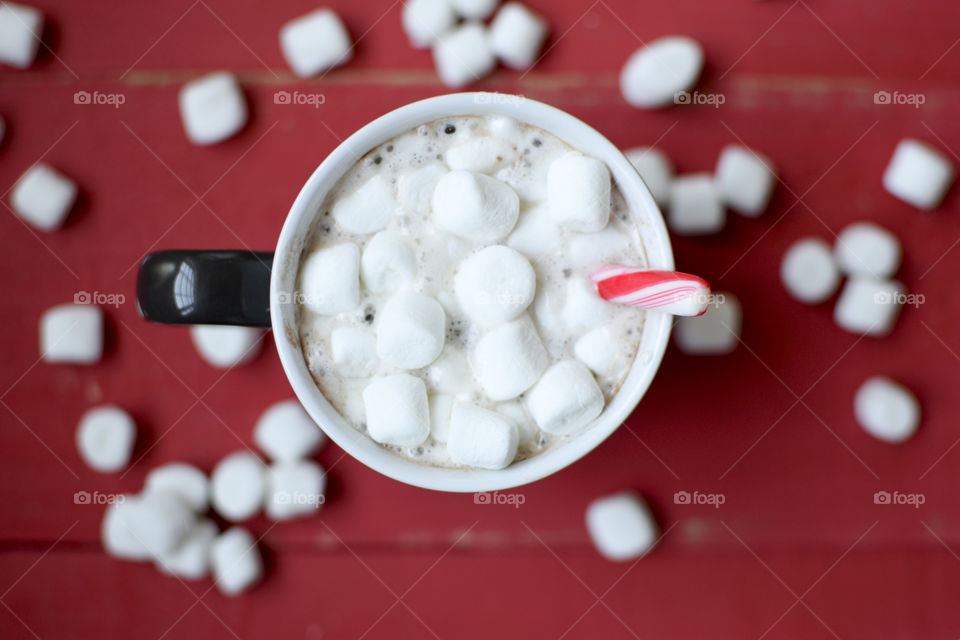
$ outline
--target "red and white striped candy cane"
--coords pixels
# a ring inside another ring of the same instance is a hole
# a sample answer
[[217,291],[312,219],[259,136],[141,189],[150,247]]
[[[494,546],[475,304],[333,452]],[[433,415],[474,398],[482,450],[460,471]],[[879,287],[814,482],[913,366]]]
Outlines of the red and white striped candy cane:
[[601,267],[592,273],[590,277],[595,284],[599,295],[607,301],[634,306],[681,316],[699,316],[705,312],[709,304],[710,288],[709,283],[698,277],[678,272],[651,270],[635,267],[609,265]]

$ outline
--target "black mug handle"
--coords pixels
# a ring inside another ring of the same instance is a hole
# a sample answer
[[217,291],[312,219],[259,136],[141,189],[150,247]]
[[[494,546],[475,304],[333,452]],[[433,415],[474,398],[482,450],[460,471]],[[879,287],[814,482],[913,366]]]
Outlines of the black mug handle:
[[149,321],[171,324],[214,324],[270,327],[270,278],[273,259],[273,252],[218,250],[168,250],[148,254],[140,264],[137,280],[137,302],[140,315]]

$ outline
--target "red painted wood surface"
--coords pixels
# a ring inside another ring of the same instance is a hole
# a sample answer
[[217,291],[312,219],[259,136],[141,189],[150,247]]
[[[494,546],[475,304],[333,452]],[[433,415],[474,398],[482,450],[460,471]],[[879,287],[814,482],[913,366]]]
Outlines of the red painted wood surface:
[[[0,338],[0,637],[23,637],[381,637],[956,638],[960,632],[960,517],[956,494],[960,473],[957,377],[960,364],[957,189],[935,214],[914,211],[882,191],[879,178],[896,142],[905,135],[923,138],[957,157],[960,107],[960,5],[953,3],[685,0],[667,3],[529,1],[549,17],[553,34],[545,60],[527,75],[503,70],[476,85],[547,101],[581,117],[622,146],[658,143],[683,171],[710,170],[722,145],[740,140],[773,157],[783,178],[769,212],[755,221],[734,215],[718,237],[676,240],[677,266],[741,297],[745,311],[742,347],[729,357],[693,358],[671,349],[646,399],[626,424],[597,451],[555,476],[521,490],[522,506],[474,505],[471,496],[437,494],[404,486],[369,471],[332,446],[318,456],[333,480],[328,503],[317,518],[274,526],[259,518],[249,525],[262,538],[270,569],[264,583],[240,599],[223,599],[207,581],[186,585],[144,566],[116,561],[101,553],[97,536],[103,506],[74,504],[73,493],[137,491],[151,466],[184,459],[209,470],[221,456],[248,443],[254,420],[270,402],[291,396],[272,345],[251,365],[223,374],[199,361],[184,330],[147,324],[138,318],[133,300],[135,264],[150,249],[192,247],[271,248],[298,188],[325,154],[360,125],[398,105],[446,91],[436,81],[428,53],[407,48],[400,26],[400,3],[329,0],[359,41],[354,62],[317,80],[294,80],[278,52],[277,28],[315,4],[186,0],[154,3],[37,1],[51,22],[46,38],[52,49],[29,71],[0,70],[0,110],[10,129],[0,149],[0,191],[40,157],[79,181],[83,198],[61,233],[35,234],[6,211],[0,218],[3,328]],[[779,259],[792,240],[812,233],[828,240],[848,222],[875,219],[901,236],[906,254],[900,277],[925,303],[905,311],[889,339],[860,339],[834,327],[831,304],[810,308],[791,302],[778,282]],[[709,63],[698,90],[726,98],[723,104],[640,113],[622,102],[616,84],[618,69],[640,41],[671,33],[686,33],[703,42]],[[109,345],[103,362],[91,368],[38,364],[37,321],[43,310],[81,291],[124,294],[126,303],[109,309]],[[585,505],[598,494],[629,487],[646,494],[667,533],[657,550],[634,566],[609,564],[592,552],[582,521]],[[204,71],[225,68],[240,74],[253,116],[242,134],[214,148],[193,148],[182,133],[175,102],[178,86]],[[142,428],[141,459],[124,477],[98,475],[84,468],[73,446],[78,415],[96,402],[114,402],[132,410]],[[888,373],[915,389],[925,408],[921,432],[902,447],[873,442],[852,421],[852,394],[865,376]],[[321,107],[274,104],[275,90],[322,93]],[[880,490],[923,494],[920,508],[873,504]],[[923,94],[923,107],[873,104],[879,90]],[[722,507],[674,504],[676,491],[721,493]],[[78,90],[123,95],[121,107],[74,104]]]

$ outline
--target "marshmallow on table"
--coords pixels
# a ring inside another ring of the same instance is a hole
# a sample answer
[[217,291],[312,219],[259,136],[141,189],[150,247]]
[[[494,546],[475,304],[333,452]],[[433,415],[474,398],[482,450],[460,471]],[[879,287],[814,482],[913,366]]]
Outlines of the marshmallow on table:
[[536,62],[548,32],[548,25],[543,18],[518,2],[509,2],[500,9],[491,23],[488,35],[492,51],[506,66],[516,69],[525,69],[530,67]]
[[801,302],[809,304],[816,304],[824,301],[833,295],[840,283],[841,276],[832,251],[825,242],[817,238],[804,238],[793,243],[784,256],[781,265],[780,274],[782,283],[792,297]]
[[340,326],[333,329],[331,333],[331,356],[336,369],[341,376],[353,378],[368,377],[374,373],[379,365],[379,358],[377,354],[377,343],[376,338],[372,332],[366,329],[348,326]]
[[627,561],[641,556],[653,546],[658,536],[658,527],[646,503],[641,496],[631,491],[624,491],[593,500],[588,507],[586,513],[587,528],[592,541],[599,553],[607,559],[613,561]]
[[198,580],[206,577],[209,572],[211,547],[219,532],[217,524],[208,519],[201,519],[193,528],[176,548],[169,552],[159,555],[156,559],[156,566],[163,573],[190,580]]
[[692,39],[680,36],[670,36],[657,39],[636,51],[628,60],[620,74],[620,89],[625,100],[633,106],[640,108],[657,108],[673,103],[678,92],[689,91],[697,82],[703,65],[704,54],[700,45]]
[[30,66],[34,61],[41,39],[43,27],[43,15],[38,9],[28,6],[10,2],[2,2],[0,6],[0,62],[22,69]]
[[438,357],[444,345],[446,326],[446,317],[443,308],[435,299],[423,294],[412,292],[401,292],[390,298],[380,313],[377,330],[377,352],[381,360],[394,367],[406,369],[415,369],[427,366]]
[[516,456],[518,445],[518,430],[516,425],[500,413],[461,403],[453,405],[450,420],[449,437],[447,443],[447,451],[453,461],[463,465],[488,469],[502,469],[509,465]]
[[426,214],[430,212],[432,196],[437,184],[443,176],[448,173],[448,168],[438,163],[433,163],[421,167],[400,176],[397,187],[397,199],[403,207],[415,213]]
[[254,443],[273,461],[289,462],[308,457],[321,448],[326,441],[325,435],[309,416],[297,400],[285,400],[272,405],[259,417],[253,432]]
[[693,355],[716,355],[729,353],[735,349],[738,343],[742,321],[742,309],[739,301],[733,294],[725,292],[715,292],[716,302],[710,304],[704,314],[698,317],[678,317],[674,332],[676,344],[683,352]]
[[891,443],[898,443],[909,439],[916,431],[921,413],[919,404],[913,393],[903,386],[885,376],[875,376],[866,380],[858,389],[854,398],[854,410],[857,421],[866,432],[880,440]]
[[414,48],[425,48],[430,46],[441,36],[451,29],[457,20],[450,0],[410,0],[404,3],[402,15],[402,23],[405,31],[411,43]]
[[603,229],[609,221],[611,180],[609,172],[605,164],[597,159],[574,153],[555,159],[550,165],[548,175],[548,202],[551,215],[558,224],[573,231],[594,232]]
[[193,143],[199,145],[213,144],[229,138],[241,130],[246,123],[248,116],[246,100],[236,78],[228,72],[216,72],[196,79],[185,84],[181,89],[179,95],[180,114],[187,137]]
[[266,489],[266,468],[262,461],[254,455],[246,451],[240,451],[229,455],[220,461],[211,473],[210,496],[212,507],[225,519],[232,522],[245,520],[256,514],[263,506]]
[[652,147],[640,147],[625,151],[624,154],[639,174],[646,185],[657,204],[664,207],[669,201],[670,185],[674,175],[674,167],[668,156],[660,150]]
[[480,173],[490,173],[506,165],[512,164],[518,157],[518,152],[516,148],[505,140],[488,136],[477,136],[450,148],[444,155],[444,160],[451,170],[462,170]]
[[304,262],[301,270],[299,290],[304,304],[309,310],[322,315],[333,315],[356,308],[359,304],[360,251],[356,245],[350,242],[321,249],[310,254]]
[[526,395],[526,407],[540,429],[548,433],[561,436],[570,434],[584,427],[600,415],[604,406],[604,397],[591,372],[585,365],[576,360],[564,360],[552,365]]
[[468,22],[441,36],[435,43],[433,49],[434,62],[441,81],[447,86],[456,88],[472,83],[489,74],[496,66],[496,58],[490,49],[484,26],[480,24]]
[[500,0],[450,0],[456,13],[465,19],[484,20],[490,16],[499,4]]
[[616,261],[614,256],[627,254],[630,248],[630,239],[612,225],[608,226],[599,232],[580,234],[571,234],[568,240],[566,253],[570,263],[575,266],[585,266],[594,267]]
[[430,434],[429,405],[425,386],[422,380],[407,374],[395,374],[374,379],[364,389],[363,394],[366,416],[367,431],[371,438],[380,443],[401,446],[416,446],[422,444]]
[[96,305],[64,304],[50,308],[40,318],[40,348],[42,358],[48,362],[84,364],[93,364],[101,359],[103,348],[103,313]]
[[482,249],[465,260],[460,266],[454,279],[454,290],[459,305],[470,318],[480,326],[488,327],[517,317],[527,308],[534,298],[536,287],[536,276],[530,263],[522,254],[504,245],[494,245]]
[[347,63],[352,58],[352,44],[349,33],[337,14],[330,9],[322,8],[309,13],[284,24],[280,32],[280,42],[283,55],[289,65],[298,77],[309,77],[326,70]]
[[493,242],[505,237],[515,226],[519,216],[519,197],[509,186],[498,180],[482,174],[459,170],[447,173],[437,184],[432,197],[433,214],[438,224],[447,231],[465,239],[483,242]]
[[38,229],[45,231],[53,231],[61,226],[74,204],[79,190],[75,182],[44,163],[38,163],[26,171],[19,179],[13,188],[10,201],[13,210],[21,219]]
[[332,214],[337,224],[350,233],[362,235],[376,232],[386,227],[396,205],[393,188],[383,176],[374,175],[352,193],[338,199],[333,206]]
[[165,492],[118,496],[117,500],[109,506],[105,514],[101,532],[105,549],[110,555],[133,560],[146,560],[171,552],[179,546],[194,527],[196,520],[194,512],[175,495]]
[[105,551],[111,556],[118,558],[135,561],[151,560],[152,554],[139,539],[135,537],[127,521],[128,515],[133,514],[127,501],[137,497],[129,495],[118,496],[116,501],[107,506],[101,525],[101,542]]
[[430,429],[431,437],[437,442],[442,443],[446,443],[449,436],[451,413],[453,407],[455,403],[455,399],[452,395],[441,393],[439,394],[431,394],[429,398],[430,422]]
[[681,235],[695,235],[716,233],[723,228],[726,217],[725,209],[715,182],[710,174],[702,173],[679,176],[671,183],[670,200],[667,219],[670,229],[675,233]]
[[879,336],[887,335],[893,328],[907,291],[901,283],[891,280],[880,280],[867,276],[851,276],[846,283],[834,308],[834,320],[841,327],[852,333],[858,333]]
[[195,325],[190,328],[191,338],[198,352],[204,360],[215,367],[226,368],[246,363],[254,359],[260,352],[262,345],[263,330],[255,327],[220,325]]
[[931,210],[937,207],[956,177],[956,171],[950,160],[943,154],[923,142],[908,138],[900,141],[883,175],[883,184],[886,190],[898,198],[920,209]]
[[869,222],[858,222],[845,227],[838,236],[835,245],[836,260],[841,270],[849,275],[871,276],[875,278],[887,278],[893,276],[899,267],[902,255],[900,243],[897,237],[882,227]]
[[129,462],[136,438],[136,424],[129,414],[118,407],[110,406],[101,406],[87,411],[80,420],[76,434],[77,446],[81,456],[89,468],[102,473],[116,472],[126,467]]
[[585,278],[576,277],[570,279],[567,284],[566,293],[560,315],[568,330],[575,332],[588,330],[604,324],[610,319],[614,308],[612,304],[602,299],[597,293],[595,286]]
[[549,362],[549,357],[530,318],[526,316],[519,319],[502,324],[483,335],[477,342],[473,352],[473,372],[484,392],[491,400],[498,401],[516,397],[528,389],[539,379]]
[[750,217],[757,217],[766,209],[776,182],[776,174],[772,162],[766,157],[754,151],[738,145],[729,145],[721,152],[715,171],[715,181],[720,194],[727,206],[740,214]]
[[364,248],[361,259],[361,280],[366,288],[373,293],[382,294],[398,290],[402,285],[411,281],[416,277],[417,271],[416,257],[408,244],[392,231],[384,230],[373,236]]
[[548,204],[539,204],[531,207],[522,212],[514,229],[507,239],[507,245],[520,252],[527,255],[539,255],[555,253],[561,249],[561,242],[559,228],[550,214]]
[[209,503],[209,481],[206,475],[200,470],[192,465],[185,463],[170,463],[153,469],[147,474],[145,481],[144,492],[148,493],[158,491],[170,492],[178,497],[196,512],[202,513],[207,510]]
[[609,328],[605,327],[600,327],[581,336],[574,345],[574,355],[598,376],[611,377],[624,370],[629,363],[624,356],[622,346]]
[[275,521],[281,521],[309,515],[316,512],[323,503],[326,484],[326,478],[323,468],[314,462],[301,460],[293,462],[278,462],[270,466],[267,498],[265,506],[265,513],[268,518]]
[[225,595],[232,596],[241,593],[254,585],[262,577],[263,569],[262,561],[256,541],[249,532],[241,527],[235,526],[221,534],[213,541],[210,551],[210,564],[216,586]]

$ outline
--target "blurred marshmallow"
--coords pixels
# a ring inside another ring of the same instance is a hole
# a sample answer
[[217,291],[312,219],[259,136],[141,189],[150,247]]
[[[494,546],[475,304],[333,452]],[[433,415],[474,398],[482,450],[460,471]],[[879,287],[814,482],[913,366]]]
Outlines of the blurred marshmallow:
[[891,443],[900,443],[910,438],[916,431],[921,415],[920,405],[912,392],[889,378],[882,376],[875,376],[866,380],[858,389],[854,398],[854,410],[857,421],[866,432],[880,440]]
[[828,245],[818,238],[803,238],[792,244],[784,256],[781,265],[780,274],[782,283],[792,297],[801,302],[812,304],[823,302],[833,295],[840,283],[841,277],[833,253]]
[[364,248],[361,260],[361,279],[365,287],[374,294],[388,293],[400,289],[402,285],[415,279],[417,272],[416,258],[413,251],[407,243],[392,231],[384,230],[373,236]]
[[717,301],[710,304],[704,314],[698,317],[678,317],[674,331],[675,341],[680,350],[691,355],[717,355],[731,353],[738,344],[742,321],[742,309],[739,301],[733,294],[726,292],[714,292]]
[[102,356],[103,346],[103,313],[96,305],[64,304],[49,308],[40,318],[40,344],[41,356],[45,361],[58,363],[91,364],[98,362]]
[[690,38],[679,36],[669,36],[652,41],[632,54],[623,68],[620,77],[620,89],[625,100],[633,106],[640,108],[659,108],[674,103],[676,94],[693,88],[699,78],[705,56],[700,45]]
[[955,168],[949,159],[942,153],[921,141],[907,138],[900,141],[883,175],[883,184],[886,190],[898,198],[920,209],[929,210],[935,209],[940,203],[956,177]]
[[520,395],[535,383],[546,368],[549,362],[549,357],[530,318],[526,316],[519,319],[502,324],[482,336],[477,342],[473,352],[473,368],[474,374],[485,394],[493,401],[506,400]]
[[337,224],[350,233],[361,235],[378,232],[386,226],[396,206],[393,188],[383,176],[375,175],[351,193],[337,199],[332,208],[332,214]]
[[530,262],[520,253],[504,245],[493,245],[480,250],[462,262],[454,279],[454,289],[458,303],[471,320],[483,327],[489,327],[517,317],[528,307],[534,297],[536,289],[536,277]]
[[604,324],[611,318],[614,308],[612,304],[604,300],[597,294],[595,286],[584,277],[574,277],[567,282],[566,293],[561,311],[561,317],[568,330],[574,332],[585,331]]
[[193,510],[198,513],[203,513],[207,511],[209,504],[209,480],[203,472],[194,466],[186,463],[169,463],[152,469],[145,478],[144,492],[170,492],[178,497]]
[[631,491],[626,491],[595,499],[589,504],[586,513],[586,521],[588,532],[598,552],[608,560],[619,562],[634,559],[646,553],[656,542],[658,535],[658,527],[646,503],[641,496]]
[[310,515],[316,512],[323,503],[326,484],[326,476],[322,467],[311,461],[300,460],[292,462],[278,462],[270,466],[268,474],[268,489],[265,510],[266,517],[277,522]]
[[488,36],[492,51],[506,66],[516,69],[525,69],[531,67],[536,62],[548,33],[548,23],[540,16],[518,2],[508,2],[502,6],[491,23]]
[[74,204],[78,191],[77,184],[45,163],[37,163],[22,175],[13,188],[10,201],[13,210],[20,218],[34,227],[43,231],[53,231],[61,226]]
[[484,20],[490,16],[499,4],[500,0],[451,0],[453,6],[457,14],[466,19],[480,20]]
[[283,55],[289,65],[298,77],[309,77],[331,68],[344,64],[352,58],[352,44],[349,33],[337,14],[330,9],[322,8],[311,12],[284,24],[280,32],[280,42]]
[[489,136],[476,136],[450,148],[444,155],[445,163],[453,170],[462,170],[480,173],[490,173],[506,165],[512,164],[518,157],[518,152],[514,145],[502,139]]
[[608,327],[600,327],[581,336],[574,344],[574,355],[597,375],[605,377],[613,377],[624,371],[629,364],[620,343]]
[[502,469],[509,465],[516,456],[518,445],[518,433],[516,425],[499,413],[466,404],[456,403],[451,411],[449,438],[447,445],[447,451],[454,462],[467,466],[489,469]]
[[889,278],[895,274],[900,265],[902,254],[900,243],[897,237],[887,230],[871,222],[859,222],[847,226],[838,235],[835,245],[836,261],[842,271],[849,275],[871,276],[875,278]]
[[438,224],[449,232],[466,239],[482,242],[494,242],[506,236],[515,227],[519,214],[519,197],[509,186],[498,180],[482,174],[465,171],[451,171],[438,181],[432,197],[433,213]]
[[256,542],[249,532],[241,527],[235,526],[224,532],[213,541],[210,552],[210,563],[215,583],[218,589],[225,595],[231,596],[236,595],[250,588],[262,577],[263,569],[261,556]]
[[496,65],[496,58],[490,49],[483,24],[468,22],[441,36],[435,43],[433,49],[434,62],[441,82],[449,87],[457,88],[479,80],[490,73]]
[[109,554],[126,559],[142,560],[156,557],[171,552],[182,542],[194,527],[196,518],[192,510],[179,498],[167,492],[158,492],[136,495],[118,496],[117,501],[108,507],[103,521],[102,532],[104,548]]
[[35,59],[41,39],[44,19],[40,11],[30,6],[9,2],[2,2],[0,6],[0,61],[13,67],[23,69],[29,67]]
[[880,336],[886,335],[892,330],[906,295],[906,289],[901,283],[891,280],[880,280],[866,276],[852,276],[847,281],[834,308],[834,320],[841,327],[852,333]]
[[425,48],[430,46],[441,36],[450,30],[456,22],[456,16],[449,0],[410,0],[404,3],[402,15],[402,23],[405,31],[411,43],[414,48]]
[[203,519],[197,522],[181,543],[171,551],[160,555],[156,560],[156,566],[161,572],[189,580],[198,580],[207,576],[210,568],[210,553],[212,545],[219,532],[217,524],[208,519]]
[[259,353],[262,347],[263,330],[255,327],[220,325],[195,325],[190,327],[190,334],[195,347],[204,360],[215,367],[227,368],[246,363],[254,359]]
[[626,256],[630,250],[630,240],[612,225],[608,226],[599,232],[579,234],[571,234],[568,240],[567,249],[567,256],[572,266],[583,266],[594,267],[615,262],[614,256]]
[[338,373],[342,376],[352,378],[370,377],[379,367],[379,359],[377,353],[377,339],[371,331],[357,327],[345,326],[338,326],[331,331],[331,356]]
[[431,199],[437,184],[443,176],[448,173],[448,168],[438,163],[433,163],[421,167],[401,175],[398,180],[398,201],[405,208],[412,212],[427,215],[431,208]]
[[526,408],[542,431],[556,435],[568,435],[584,427],[600,415],[604,406],[604,397],[592,374],[586,366],[577,360],[565,360],[553,364],[526,395]]
[[671,231],[679,235],[696,235],[716,233],[724,227],[726,217],[725,209],[715,182],[710,174],[700,173],[680,176],[675,178],[671,185],[670,200],[667,218]]
[[360,251],[356,244],[345,243],[318,250],[309,255],[301,267],[300,288],[304,306],[315,313],[323,315],[333,315],[356,308],[359,304]]
[[419,378],[406,374],[396,374],[373,379],[362,392],[366,413],[367,433],[378,443],[400,446],[416,446],[422,444],[430,434],[429,407],[425,385]]
[[253,432],[254,443],[274,462],[290,462],[311,456],[326,443],[325,435],[309,416],[297,400],[285,400],[272,405],[259,417]]
[[89,410],[81,417],[76,434],[76,442],[80,455],[89,468],[102,473],[109,473],[119,471],[128,465],[136,438],[136,425],[132,417],[122,409],[112,406],[101,406]]
[[670,185],[674,175],[674,167],[668,156],[661,150],[651,147],[639,147],[623,152],[627,158],[640,175],[657,204],[662,207],[669,203]]
[[181,89],[179,95],[180,114],[186,135],[191,142],[197,145],[209,145],[225,140],[240,131],[247,122],[248,112],[245,97],[235,77],[227,72],[215,72],[188,82]]
[[404,369],[416,369],[427,366],[439,356],[444,344],[446,325],[446,318],[442,306],[430,296],[413,292],[401,292],[390,298],[380,313],[377,330],[377,353],[382,360],[392,366]]
[[127,521],[131,513],[132,502],[128,502],[136,499],[136,496],[128,495],[116,496],[116,500],[107,506],[101,525],[101,542],[106,553],[113,557],[135,561],[149,560],[152,556],[150,550],[145,547],[142,541],[135,537]]
[[259,512],[264,502],[266,487],[266,467],[258,457],[247,451],[238,451],[222,459],[216,466],[211,474],[210,493],[211,504],[218,514],[228,521],[236,522],[248,519]]
[[507,239],[507,245],[516,250],[526,255],[541,255],[554,253],[560,250],[561,244],[559,228],[550,214],[548,204],[539,204],[531,207],[522,212],[514,229]]
[[609,218],[611,181],[609,172],[605,164],[597,159],[572,153],[554,160],[550,165],[548,176],[548,201],[551,215],[558,224],[573,231],[590,232],[599,231],[607,225]]
[[430,395],[429,399],[430,419],[430,430],[432,438],[437,442],[442,443],[446,443],[449,436],[451,412],[455,402],[455,398],[452,395],[440,393]]
[[776,182],[776,174],[772,163],[767,157],[747,148],[736,145],[729,145],[721,152],[715,171],[715,181],[720,194],[727,206],[741,214],[750,217],[757,217],[766,209]]

